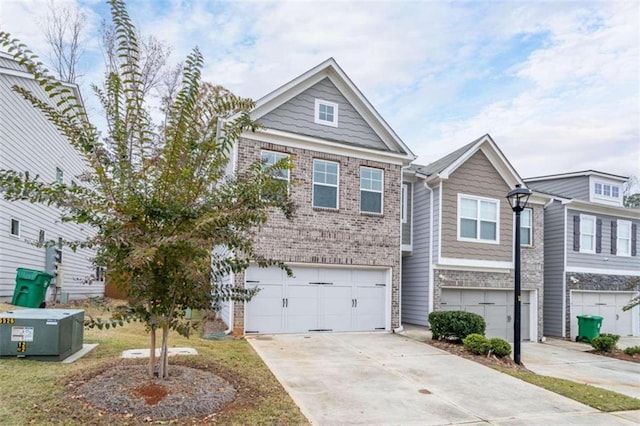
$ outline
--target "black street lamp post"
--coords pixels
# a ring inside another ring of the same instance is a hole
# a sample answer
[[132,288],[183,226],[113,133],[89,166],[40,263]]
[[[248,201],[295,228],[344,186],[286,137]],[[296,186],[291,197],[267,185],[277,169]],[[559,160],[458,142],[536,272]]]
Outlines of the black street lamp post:
[[520,277],[521,273],[520,268],[520,237],[521,233],[520,224],[520,214],[525,208],[532,191],[527,188],[523,188],[518,184],[515,188],[508,193],[507,198],[513,211],[515,212],[515,221],[514,274],[514,363],[521,365],[521,282]]

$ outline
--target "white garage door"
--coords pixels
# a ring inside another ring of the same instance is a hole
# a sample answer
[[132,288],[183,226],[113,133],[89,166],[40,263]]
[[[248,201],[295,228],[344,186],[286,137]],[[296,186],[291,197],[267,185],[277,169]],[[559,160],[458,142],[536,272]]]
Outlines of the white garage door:
[[387,275],[387,270],[304,267],[292,267],[294,277],[287,277],[285,272],[278,268],[268,268],[250,267],[246,272],[246,287],[258,286],[261,290],[245,307],[245,332],[262,334],[299,333],[314,331],[368,331],[385,329],[385,306]]
[[625,312],[622,309],[630,300],[634,294],[633,292],[601,292],[571,291],[571,338],[576,338],[578,330],[577,315],[597,315],[603,317],[602,325],[600,332],[617,334],[621,336],[636,336],[640,335],[639,325],[640,321],[640,308],[636,307],[633,309]]
[[[492,338],[496,337],[509,341],[513,341],[513,318],[514,312],[513,291],[503,290],[448,289],[442,289],[442,296],[441,309],[448,311],[459,310],[479,314],[485,319],[486,325],[485,336]],[[521,339],[530,340],[530,293],[524,290],[521,294],[522,299],[521,308]]]

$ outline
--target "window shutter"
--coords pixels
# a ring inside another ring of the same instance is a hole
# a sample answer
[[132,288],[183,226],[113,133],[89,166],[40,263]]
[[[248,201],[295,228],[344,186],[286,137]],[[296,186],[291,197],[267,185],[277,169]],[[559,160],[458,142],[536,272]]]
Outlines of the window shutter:
[[612,256],[617,254],[617,221],[612,219],[611,224],[611,252]]
[[634,222],[631,227],[631,255],[636,257],[637,253],[637,226]]
[[599,219],[596,219],[596,253],[601,253],[602,251],[602,219],[597,218]]
[[573,215],[573,250],[575,251],[579,251],[580,249],[580,217],[579,215],[575,215],[574,217]]

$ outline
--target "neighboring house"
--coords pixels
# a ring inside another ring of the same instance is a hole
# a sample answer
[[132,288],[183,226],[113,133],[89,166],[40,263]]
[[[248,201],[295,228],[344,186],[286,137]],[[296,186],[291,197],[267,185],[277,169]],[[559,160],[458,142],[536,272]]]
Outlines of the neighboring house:
[[[487,324],[486,336],[513,340],[514,236],[515,216],[506,197],[509,191],[523,182],[488,134],[477,140],[426,166],[412,165],[404,172],[403,198],[402,273],[402,323],[427,326],[429,312],[444,310],[460,310],[474,312],[483,316]],[[521,232],[522,339],[537,340],[542,337],[543,269],[544,244],[543,207],[550,197],[535,194],[530,197],[528,207],[521,215]]]
[[578,327],[577,315],[588,314],[603,316],[602,331],[627,336],[640,336],[640,306],[626,312],[622,310],[636,292],[629,288],[629,284],[640,276],[640,257],[638,253],[638,228],[640,224],[640,210],[623,207],[622,186],[629,178],[596,171],[587,171],[529,178],[524,180],[530,188],[555,195],[554,201],[545,207],[545,274],[544,335],[576,338]]
[[[10,88],[15,85],[26,88],[46,102],[49,98],[29,73],[9,55],[0,52],[0,169],[11,169],[23,172],[29,172],[31,176],[39,175],[41,180],[51,182],[56,181],[71,184],[79,182],[76,176],[84,171],[83,160],[54,126],[27,101]],[[83,239],[90,235],[91,230],[84,226],[61,222],[59,213],[55,208],[24,202],[9,202],[0,198],[0,300],[11,302],[15,286],[16,269],[20,267],[40,270],[55,269],[52,264],[47,265],[45,248],[36,246],[36,242]],[[47,301],[54,297],[75,299],[94,295],[101,296],[104,290],[104,281],[99,281],[87,284],[87,277],[94,274],[90,259],[95,253],[84,248],[74,252],[65,246],[62,250],[62,263],[57,266],[59,274],[49,289]],[[76,85],[69,86],[80,100]]]
[[235,170],[242,170],[257,160],[271,165],[283,157],[292,158],[293,169],[282,173],[282,179],[289,181],[290,196],[297,208],[293,220],[288,220],[279,212],[274,212],[268,222],[256,232],[255,243],[258,253],[284,261],[293,269],[294,277],[288,278],[282,269],[252,266],[242,273],[226,277],[224,282],[247,287],[259,286],[261,290],[249,303],[223,303],[220,307],[221,317],[237,333],[287,333],[319,331],[391,330],[400,326],[400,215],[402,168],[411,162],[415,157],[333,59],[329,59],[259,100],[251,115],[262,127],[254,133],[245,133],[234,148],[232,165]]

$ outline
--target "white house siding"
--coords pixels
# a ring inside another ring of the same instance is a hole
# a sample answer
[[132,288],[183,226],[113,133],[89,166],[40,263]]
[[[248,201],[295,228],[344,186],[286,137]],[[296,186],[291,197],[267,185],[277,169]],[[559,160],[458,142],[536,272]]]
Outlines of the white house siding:
[[415,184],[412,196],[414,201],[413,206],[414,217],[419,218],[413,225],[413,248],[411,255],[402,257],[402,322],[424,326],[428,325],[429,304],[429,260],[430,252],[429,248],[430,236],[430,193],[422,184]]
[[[54,126],[25,100],[10,89],[16,84],[26,88],[46,99],[36,82],[29,78],[3,74],[0,68],[0,154],[0,168],[21,171],[29,171],[32,176],[39,175],[44,182],[55,181],[57,167],[64,171],[64,182],[68,184],[85,169],[82,160]],[[84,239],[92,232],[88,227],[60,222],[58,211],[53,208],[21,202],[11,203],[0,199],[0,300],[10,300],[14,293],[16,268],[21,267],[45,270],[45,249],[36,247],[25,240],[37,241],[40,229],[45,231],[47,240],[56,240],[60,237],[67,240]],[[95,254],[89,250],[78,250],[75,254],[66,246],[63,250],[63,279],[58,284],[62,284],[62,292],[68,293],[70,299],[82,298],[92,295],[102,295],[104,291],[104,282],[86,283],[93,270],[90,258]],[[21,221],[21,236],[17,238],[10,235],[11,218]]]

